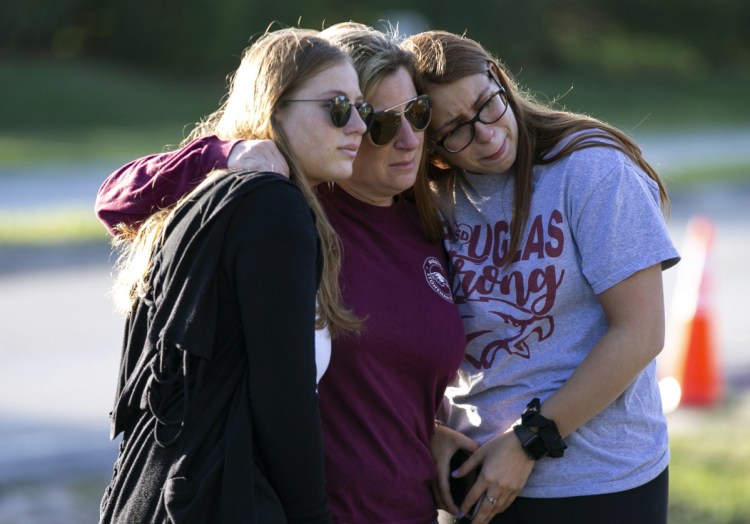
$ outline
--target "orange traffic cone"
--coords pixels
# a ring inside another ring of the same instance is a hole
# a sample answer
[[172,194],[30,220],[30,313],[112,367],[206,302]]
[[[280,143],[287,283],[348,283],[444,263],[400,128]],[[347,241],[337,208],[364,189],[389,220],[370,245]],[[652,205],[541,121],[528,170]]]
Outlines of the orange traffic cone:
[[711,221],[704,217],[697,216],[690,220],[687,228],[679,271],[677,275],[675,300],[672,308],[681,336],[677,346],[676,377],[681,389],[680,405],[705,406],[713,405],[722,399],[724,391],[718,355],[715,344],[714,321],[710,297],[709,253],[713,243],[714,231]]

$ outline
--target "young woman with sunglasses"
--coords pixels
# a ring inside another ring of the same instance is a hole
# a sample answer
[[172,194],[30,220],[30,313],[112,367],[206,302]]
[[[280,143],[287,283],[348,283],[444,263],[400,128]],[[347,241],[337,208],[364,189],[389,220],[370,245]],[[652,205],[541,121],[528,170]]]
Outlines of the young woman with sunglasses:
[[[357,329],[361,321],[340,303],[336,270],[340,253],[333,231],[310,186],[348,179],[372,109],[363,101],[355,69],[347,54],[309,31],[289,29],[265,34],[245,51],[224,105],[200,126],[225,137],[274,140],[290,169],[290,179],[277,173],[240,170],[212,171],[198,187],[167,209],[154,213],[124,242],[118,282],[128,317],[115,405],[111,415],[113,437],[123,434],[112,478],[101,502],[100,522],[239,522],[248,523],[293,522],[325,523],[331,521],[325,491],[323,446],[317,393],[314,337],[317,291],[320,282],[318,320],[337,332]],[[346,107],[346,111],[331,118],[331,107]]]
[[[437,196],[433,216],[442,215],[428,230],[446,228],[445,245],[452,263],[452,290],[466,328],[467,351],[456,381],[447,389],[445,409],[433,443],[441,505],[460,517],[480,503],[474,523],[666,523],[669,455],[667,433],[655,373],[655,359],[664,343],[662,271],[680,260],[666,228],[662,210],[668,202],[664,186],[635,143],[623,133],[599,120],[543,106],[523,91],[502,65],[474,40],[436,30],[412,36],[404,44],[415,53],[426,92],[433,100],[433,114],[428,130],[432,186]],[[463,500],[451,501],[449,475],[460,478],[481,467],[477,478]],[[451,474],[450,459],[461,448],[474,453]]]
[[[424,165],[424,131],[430,121],[430,98],[420,95],[412,55],[401,48],[394,37],[356,23],[344,23],[325,29],[320,35],[352,55],[364,96],[375,107],[369,130],[356,156],[352,178],[317,187],[317,194],[342,244],[341,286],[343,301],[364,322],[358,334],[347,333],[333,337],[331,362],[319,385],[328,497],[334,522],[368,524],[380,522],[434,524],[437,513],[430,486],[435,473],[430,447],[436,409],[463,356],[465,343],[463,328],[448,286],[445,254],[439,242],[428,242],[410,191]],[[173,199],[179,196],[173,189],[197,183],[203,176],[195,163],[207,166],[243,163],[256,161],[252,152],[244,149],[246,142],[222,142],[206,136],[179,151],[135,161],[113,174],[100,192],[96,205],[100,217],[110,228],[115,220],[142,220],[162,198]]]

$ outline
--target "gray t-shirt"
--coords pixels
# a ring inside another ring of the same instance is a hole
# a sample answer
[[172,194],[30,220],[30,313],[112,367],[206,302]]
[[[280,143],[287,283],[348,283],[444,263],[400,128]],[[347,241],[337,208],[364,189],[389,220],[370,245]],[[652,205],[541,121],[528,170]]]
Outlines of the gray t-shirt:
[[[454,270],[453,293],[465,324],[467,339],[466,355],[454,384],[447,389],[444,415],[449,425],[482,444],[512,426],[532,398],[547,399],[564,383],[605,332],[608,325],[596,296],[638,271],[660,263],[665,270],[680,260],[662,217],[656,184],[625,155],[610,147],[591,147],[576,152],[550,165],[535,166],[531,210],[515,263],[503,270],[510,227],[513,188],[512,173],[458,176],[454,190],[442,196],[455,207],[452,236],[445,242]],[[667,429],[656,378],[655,362],[651,362],[615,402],[565,439],[569,446],[562,459],[539,459],[520,496],[533,497],[563,497],[616,492],[637,487],[655,478],[669,462]]]

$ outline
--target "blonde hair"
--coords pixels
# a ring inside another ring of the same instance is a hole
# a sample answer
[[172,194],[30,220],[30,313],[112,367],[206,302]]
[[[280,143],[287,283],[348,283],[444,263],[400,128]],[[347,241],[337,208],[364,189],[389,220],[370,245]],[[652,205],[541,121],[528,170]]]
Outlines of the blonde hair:
[[[383,32],[363,24],[352,22],[343,22],[331,26],[323,30],[320,35],[347,52],[352,59],[358,74],[361,89],[366,100],[372,98],[382,80],[402,68],[407,72],[415,87],[417,94],[423,94],[424,90],[421,77],[416,65],[415,55],[409,50],[402,46],[404,39],[393,25]],[[414,186],[401,195],[415,203],[427,236],[432,242],[439,242],[442,238],[442,229],[440,225],[440,216],[432,202],[433,197],[426,174],[427,158],[426,141]]]
[[[276,112],[285,99],[305,82],[328,68],[351,60],[340,49],[319,37],[316,31],[294,28],[286,28],[266,33],[244,51],[240,65],[230,80],[228,94],[220,108],[197,124],[184,143],[200,137],[215,135],[221,139],[269,139],[274,141],[290,167],[290,178],[300,188],[315,216],[324,262],[323,274],[318,292],[318,328],[328,326],[332,336],[359,329],[361,322],[342,304],[338,278],[341,261],[341,247],[337,237],[299,164],[291,153],[288,139],[276,118]],[[141,225],[134,240],[127,242],[127,236],[121,236],[118,242],[125,249],[118,265],[120,270],[116,284],[119,290],[121,309],[129,313],[137,299],[143,297],[146,291],[151,256],[166,223],[180,206],[190,199],[191,192],[174,207],[156,213]],[[192,191],[200,190],[202,184]]]
[[[502,63],[472,39],[444,31],[427,31],[408,38],[403,44],[416,55],[417,68],[426,86],[449,84],[467,76],[491,72],[506,90],[508,101],[518,123],[518,150],[515,165],[514,200],[509,253],[516,252],[530,212],[533,169],[534,164],[550,164],[577,150],[597,146],[613,147],[630,157],[658,186],[663,208],[668,208],[669,200],[663,183],[657,173],[643,157],[639,146],[623,132],[600,120],[584,115],[554,109],[539,102],[529,93],[521,88]],[[439,190],[447,190],[454,182],[459,169],[449,163],[434,149],[430,154],[432,184]],[[574,137],[562,148],[553,155],[548,155],[560,141],[583,130],[592,131]],[[433,200],[430,206],[437,207],[438,203]],[[511,263],[510,256],[506,265]]]
[[420,76],[417,71],[413,54],[400,46],[401,39],[396,30],[392,29],[388,32],[382,32],[360,23],[352,22],[343,22],[331,26],[323,30],[319,35],[344,51],[351,57],[358,75],[361,89],[366,100],[372,97],[375,91],[382,80],[402,68],[406,70],[414,83],[417,91],[421,92]]

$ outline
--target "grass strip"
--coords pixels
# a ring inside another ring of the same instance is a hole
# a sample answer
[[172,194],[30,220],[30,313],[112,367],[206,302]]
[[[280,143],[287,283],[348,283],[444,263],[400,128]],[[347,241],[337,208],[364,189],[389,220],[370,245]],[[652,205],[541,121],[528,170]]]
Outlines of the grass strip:
[[741,524],[750,522],[750,505],[747,500],[750,493],[750,410],[748,406],[750,399],[747,395],[740,399],[734,399],[729,405],[706,409],[704,413],[698,414],[692,422],[692,428],[686,431],[671,434],[670,495],[669,524]]
[[91,210],[75,209],[60,209],[48,211],[23,210],[19,211],[0,211],[0,246],[17,245],[25,246],[32,245],[49,245],[93,241],[107,241],[108,235]]

